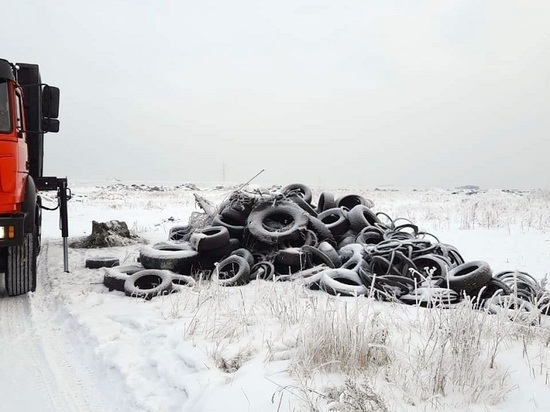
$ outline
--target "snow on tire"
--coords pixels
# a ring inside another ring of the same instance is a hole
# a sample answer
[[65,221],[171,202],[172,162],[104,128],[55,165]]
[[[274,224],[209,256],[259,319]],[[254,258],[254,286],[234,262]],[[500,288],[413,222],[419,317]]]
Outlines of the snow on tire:
[[104,268],[104,272],[103,283],[110,291],[115,290],[119,291],[124,292],[124,284],[128,277],[133,274],[139,271],[144,270],[143,266],[139,264],[133,264],[131,265],[118,266],[111,268]]
[[147,269],[135,273],[126,279],[124,286],[124,291],[127,296],[144,298],[144,299],[149,300],[156,296],[171,293],[173,285],[172,282],[173,277],[171,272],[167,270]]
[[458,302],[460,298],[457,292],[451,289],[436,287],[417,287],[416,289],[407,294],[400,296],[399,300],[404,303],[411,305],[418,305],[424,307],[443,307],[451,305]]
[[359,205],[363,205],[371,209],[374,205],[373,202],[359,195],[350,194],[341,197],[336,200],[336,207],[345,208],[349,210]]
[[324,271],[322,276],[319,281],[320,290],[321,289],[332,295],[353,296],[362,296],[368,294],[368,288],[363,283],[361,279],[357,273],[351,270],[342,268],[330,269]]
[[145,246],[140,249],[140,262],[144,268],[149,269],[169,270],[177,273],[189,275],[195,269],[198,264],[198,252],[194,250],[188,242],[181,243],[171,242],[163,242],[150,246]]
[[86,259],[85,264],[85,268],[96,269],[106,267],[113,267],[119,265],[119,259],[114,257],[108,256],[102,256],[98,257],[91,257]]
[[540,323],[540,311],[534,304],[513,295],[496,295],[486,301],[484,307],[487,312],[491,314],[507,316],[511,321],[532,325]]
[[318,200],[317,211],[319,213],[323,212],[326,210],[331,209],[336,207],[336,203],[335,198],[333,194],[328,192],[322,192]]
[[213,226],[198,230],[197,230],[190,236],[190,242],[194,249],[199,252],[219,249],[225,246],[229,243],[230,235],[228,229],[223,226]]
[[312,192],[310,188],[303,184],[298,183],[294,183],[286,186],[281,191],[284,195],[288,196],[295,195],[299,196],[305,200],[305,202],[310,203],[312,200]]
[[301,232],[305,231],[308,221],[307,213],[294,203],[290,202],[281,202],[274,206],[270,203],[264,203],[254,209],[250,214],[248,220],[248,230],[250,234],[259,241],[268,245],[273,245],[300,237]]
[[492,272],[488,264],[483,261],[472,261],[470,262],[461,264],[450,270],[447,274],[446,278],[448,285],[448,287],[460,293],[464,292],[468,293],[474,290],[479,289],[487,284],[492,279]]
[[360,232],[364,228],[370,226],[374,226],[375,224],[380,222],[375,213],[370,210],[370,208],[363,204],[359,204],[350,209],[348,215],[348,219],[350,223],[351,229],[356,232]]
[[275,273],[275,269],[272,263],[267,261],[260,261],[252,266],[249,277],[250,280],[260,279],[265,280],[272,280]]
[[221,286],[236,286],[243,285],[249,282],[250,278],[250,267],[245,259],[236,255],[232,255],[220,262],[214,270],[212,275],[212,279]]
[[347,218],[347,212],[340,208],[332,208],[322,212],[318,215],[318,219],[322,221],[327,227],[329,229],[333,236],[337,237],[347,232],[350,226],[349,220]]

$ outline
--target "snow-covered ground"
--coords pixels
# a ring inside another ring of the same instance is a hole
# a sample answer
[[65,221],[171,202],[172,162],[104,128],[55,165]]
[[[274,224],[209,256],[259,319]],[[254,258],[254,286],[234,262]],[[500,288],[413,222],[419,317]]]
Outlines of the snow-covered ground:
[[[139,256],[139,245],[97,250],[70,249],[70,273],[64,273],[57,214],[45,211],[37,292],[17,298],[0,298],[0,411],[295,411],[331,410],[342,411],[395,410],[550,410],[550,319],[544,315],[540,325],[523,325],[498,316],[488,316],[463,305],[451,310],[431,310],[362,298],[332,297],[320,291],[309,291],[296,282],[274,283],[256,280],[243,287],[223,288],[205,281],[192,288],[182,287],[180,292],[146,301],[127,297],[121,292],[110,292],[102,285],[103,271],[83,268],[87,256],[112,255],[131,263]],[[325,189],[337,195],[356,192],[374,201],[374,211],[382,211],[393,217],[405,217],[459,249],[466,260],[486,260],[495,271],[519,269],[541,280],[550,270],[550,193],[542,191],[394,190]],[[69,209],[71,238],[86,235],[91,232],[91,221],[125,220],[131,229],[150,242],[165,240],[172,224],[185,223],[195,208],[192,185],[179,186],[75,183]],[[198,190],[198,194],[217,204],[231,193],[231,186]]]

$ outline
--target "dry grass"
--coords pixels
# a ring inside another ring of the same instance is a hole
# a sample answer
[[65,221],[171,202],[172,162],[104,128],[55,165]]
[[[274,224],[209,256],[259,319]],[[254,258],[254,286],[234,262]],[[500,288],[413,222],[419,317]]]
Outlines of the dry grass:
[[[496,405],[514,389],[508,356],[512,352],[522,360],[512,366],[527,369],[531,378],[550,386],[550,329],[539,324],[523,323],[520,318],[511,321],[506,314],[489,315],[474,309],[468,300],[452,309],[425,309],[390,303],[383,304],[364,298],[340,298],[306,290],[296,282],[282,283],[254,282],[242,288],[226,288],[207,282],[199,282],[195,288],[163,298],[167,302],[164,315],[185,323],[185,338],[204,345],[215,366],[225,372],[233,373],[251,358],[260,356],[267,362],[284,360],[296,382],[295,386],[281,388],[281,392],[301,400],[304,410],[365,411],[402,409],[404,401],[407,408],[419,410],[462,410],[474,405]],[[519,194],[484,192],[471,196],[455,195],[442,191],[440,197],[427,202],[419,195],[409,202],[391,202],[399,193],[382,194],[376,202],[377,208],[395,216],[427,221],[428,228],[509,228],[512,224],[527,230],[549,230],[550,224],[547,193],[534,192]]]

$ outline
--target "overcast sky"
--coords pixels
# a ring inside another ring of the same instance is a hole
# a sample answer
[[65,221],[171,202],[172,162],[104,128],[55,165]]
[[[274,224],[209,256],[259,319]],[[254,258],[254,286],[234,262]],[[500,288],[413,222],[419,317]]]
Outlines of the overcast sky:
[[86,0],[21,0],[3,3],[0,56],[12,61],[40,64],[43,81],[61,88],[61,133],[47,135],[45,173],[75,179],[171,180],[181,182],[246,181],[261,169],[266,169],[257,183],[305,183],[310,185],[440,187],[475,184],[485,187],[550,189],[550,0],[468,0],[446,1],[377,0],[330,1],[320,0],[178,0]]

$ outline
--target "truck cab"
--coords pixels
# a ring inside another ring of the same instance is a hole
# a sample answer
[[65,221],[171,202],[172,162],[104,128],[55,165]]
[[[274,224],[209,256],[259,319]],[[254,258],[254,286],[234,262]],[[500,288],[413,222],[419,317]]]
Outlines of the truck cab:
[[[0,59],[0,270],[5,276],[5,287],[8,295],[19,295],[36,289],[37,256],[40,249],[41,217],[41,203],[38,190],[58,190],[58,199],[60,194],[59,187],[63,187],[66,195],[66,179],[43,177],[43,143],[44,133],[58,131],[59,89],[42,84],[38,65],[21,63],[13,64],[4,59]],[[66,203],[65,206],[65,225],[66,223]]]

